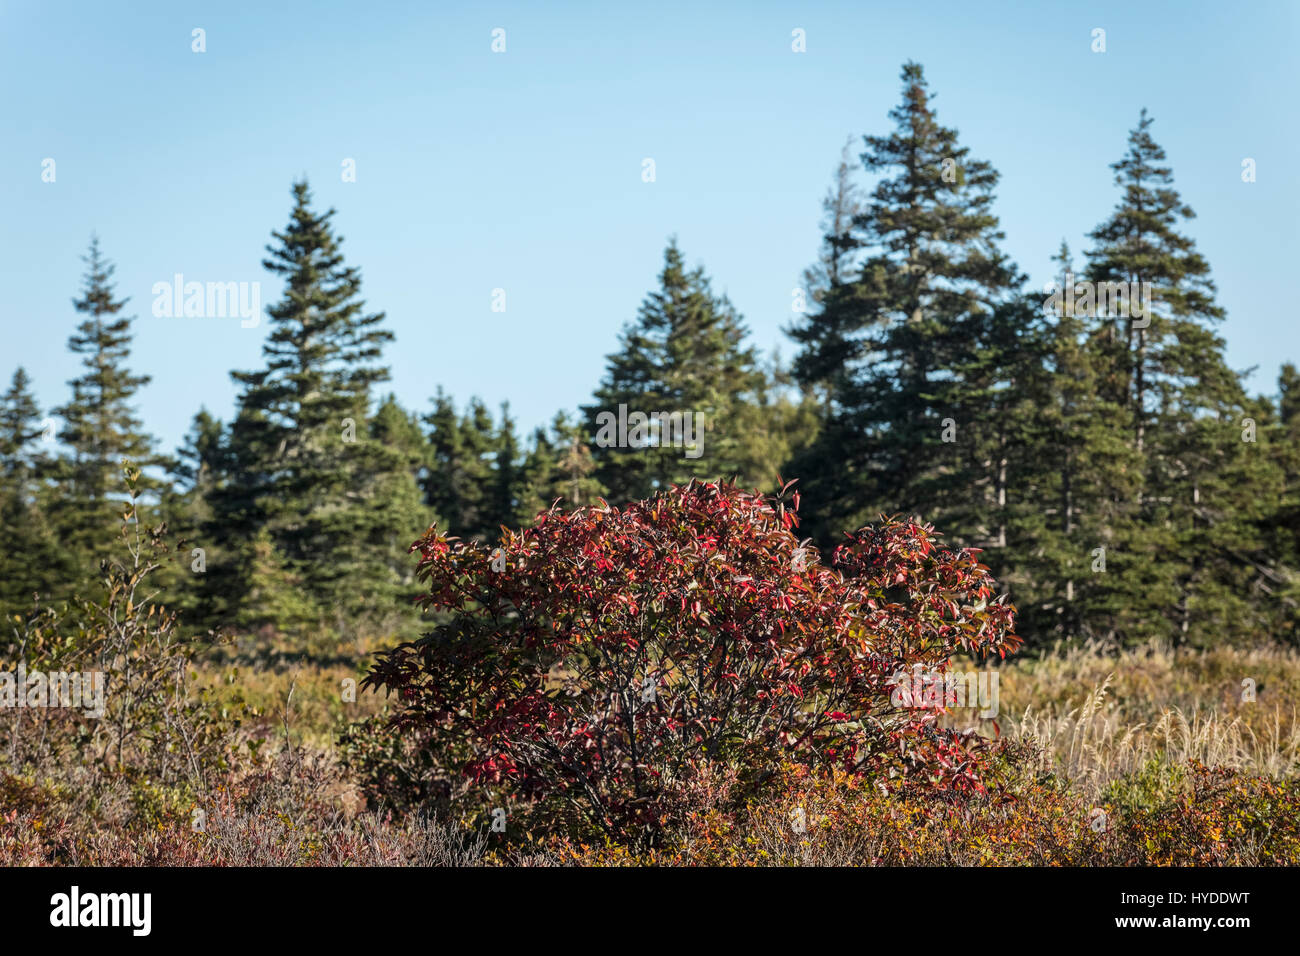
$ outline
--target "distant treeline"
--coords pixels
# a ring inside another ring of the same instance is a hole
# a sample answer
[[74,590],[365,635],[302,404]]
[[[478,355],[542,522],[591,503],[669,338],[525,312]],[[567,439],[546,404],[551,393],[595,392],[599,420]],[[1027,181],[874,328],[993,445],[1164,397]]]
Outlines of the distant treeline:
[[418,628],[409,545],[431,522],[459,536],[490,540],[548,507],[628,502],[692,477],[727,478],[766,491],[797,478],[804,532],[824,547],[882,513],[917,513],[955,544],[976,547],[1019,609],[1019,630],[1029,643],[1091,639],[1130,644],[1157,637],[1174,645],[1297,640],[1300,603],[1300,373],[1284,364],[1277,397],[1251,396],[1226,360],[1210,267],[1181,228],[1190,217],[1144,111],[1114,169],[1118,204],[1100,213],[1078,271],[1064,242],[1054,257],[1059,285],[1049,294],[1034,289],[1004,253],[993,203],[998,173],[937,120],[920,66],[907,63],[890,134],[864,137],[858,163],[847,145],[825,202],[823,248],[794,297],[793,364],[760,358],[737,311],[670,242],[657,285],[625,328],[589,404],[522,438],[505,405],[496,416],[476,398],[459,407],[441,391],[418,413],[381,394],[390,334],[360,298],[361,272],[345,263],[328,212],[314,211],[306,182],[295,183],[290,221],[267,248],[266,268],[286,282],[283,297],[269,308],[264,368],[232,374],[241,391],[229,423],[200,410],[176,455],[162,455],[132,408],[148,378],[128,371],[132,321],[116,296],[112,267],[92,240],[77,310],[84,319],[67,344],[85,366],[51,428],[21,367],[0,403],[0,608],[9,619],[43,603],[72,600],[116,545],[123,458],[153,475],[151,517],[182,543],[167,571],[164,601],[183,610],[187,627],[296,635],[409,633]]

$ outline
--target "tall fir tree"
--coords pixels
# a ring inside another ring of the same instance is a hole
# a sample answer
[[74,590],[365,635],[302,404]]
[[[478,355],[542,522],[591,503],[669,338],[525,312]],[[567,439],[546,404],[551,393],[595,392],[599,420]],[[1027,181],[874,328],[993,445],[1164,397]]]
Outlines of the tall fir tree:
[[523,455],[508,402],[501,405],[501,421],[494,441],[495,451],[492,480],[489,497],[489,521],[493,524],[488,533],[499,535],[501,527],[515,527],[527,520],[522,513],[528,504],[523,500],[525,480]]
[[864,208],[859,188],[854,179],[855,165],[851,152],[852,138],[843,147],[835,172],[833,184],[823,201],[823,237],[818,260],[804,272],[805,285],[816,311],[816,320],[797,322],[785,331],[802,346],[793,366],[793,376],[815,390],[828,405],[847,387],[847,376],[858,354],[861,319],[852,301],[852,294],[858,273],[858,250],[861,244],[858,222]]
[[[426,505],[420,481],[427,472],[428,449],[416,415],[403,408],[390,393],[380,404],[370,422],[366,458],[357,464],[367,472],[367,497],[371,533],[364,554],[359,556],[368,568],[369,579],[378,585],[373,595],[376,600],[367,613],[372,617],[387,618],[400,630],[408,633],[416,622],[414,613],[406,613],[417,588],[414,575],[415,561],[409,552],[413,541],[437,520],[437,513]],[[381,601],[387,601],[404,613],[381,614]]]
[[242,390],[227,442],[228,469],[213,489],[212,539],[221,573],[209,579],[239,606],[235,622],[247,628],[268,625],[283,629],[287,607],[299,630],[314,619],[344,636],[393,626],[392,610],[411,576],[392,562],[396,538],[420,531],[419,501],[406,450],[373,437],[369,425],[372,387],[388,378],[381,351],[393,336],[382,327],[383,314],[365,311],[359,269],[346,264],[331,223],[336,211],[314,212],[307,182],[295,182],[289,225],[274,235],[263,267],[286,280],[283,298],[267,310],[272,323],[263,350],[267,366],[257,371],[232,373]]
[[1271,425],[1268,429],[1269,448],[1280,482],[1279,492],[1271,502],[1263,524],[1268,554],[1258,587],[1265,599],[1271,603],[1276,624],[1271,633],[1292,646],[1300,645],[1300,373],[1292,363],[1283,363],[1279,375],[1279,393],[1275,415],[1270,414]]
[[1006,506],[1010,464],[1005,450],[1016,441],[1020,422],[1010,417],[1003,398],[1017,344],[1029,339],[1032,314],[1017,297],[1023,278],[998,247],[1002,234],[991,208],[998,175],[989,163],[971,158],[954,131],[938,123],[921,66],[908,62],[902,69],[903,101],[889,114],[897,128],[887,136],[865,136],[864,169],[881,176],[845,233],[838,207],[849,204],[842,171],[829,201],[823,260],[836,262],[817,300],[819,309],[789,331],[802,348],[793,367],[802,384],[820,390],[825,402],[820,436],[789,468],[803,488],[807,529],[829,544],[840,531],[873,519],[881,512],[913,512],[931,520],[949,518],[945,527],[964,543],[984,545],[1004,540],[1006,519],[995,512]]
[[[752,347],[745,343],[747,333],[741,319],[725,296],[716,296],[702,267],[688,269],[674,238],[666,248],[658,288],[645,297],[636,320],[623,329],[619,350],[609,356],[605,378],[594,394],[594,402],[582,409],[596,467],[595,476],[614,504],[642,498],[671,483],[683,483],[691,478],[736,479],[743,484],[773,486],[781,459],[758,460],[749,441],[757,417],[749,412],[770,385]],[[657,413],[681,415],[682,428],[673,420],[658,426],[650,421],[639,445],[632,441],[632,427],[619,437],[616,420],[637,413],[650,417]]]
[[1143,110],[1122,158],[1111,166],[1123,196],[1112,214],[1091,233],[1087,275],[1095,301],[1087,302],[1096,318],[1092,340],[1104,365],[1101,394],[1128,410],[1132,431],[1128,441],[1139,460],[1139,478],[1127,510],[1142,533],[1131,533],[1116,554],[1125,606],[1117,611],[1117,629],[1125,641],[1155,637],[1181,646],[1246,634],[1265,623],[1251,594],[1264,544],[1258,532],[1258,493],[1273,483],[1267,455],[1242,437],[1248,402],[1239,375],[1227,365],[1217,326],[1224,318],[1206,260],[1179,226],[1195,217],[1176,191],[1164,151],[1151,136],[1152,117]]
[[[128,368],[133,318],[122,311],[129,300],[115,298],[114,265],[102,255],[97,237],[92,237],[88,253],[83,259],[87,266],[82,293],[72,304],[84,318],[68,342],[69,350],[81,358],[83,373],[69,382],[72,392],[69,402],[55,410],[65,423],[58,436],[67,451],[57,464],[56,476],[61,492],[52,503],[52,519],[63,547],[70,548],[85,573],[95,573],[101,560],[113,551],[120,518],[122,460],[129,460],[137,467],[144,468],[165,463],[154,453],[154,443],[134,411],[133,401],[139,389],[150,382],[149,376],[133,374]],[[145,480],[142,486],[157,489],[156,481]]]

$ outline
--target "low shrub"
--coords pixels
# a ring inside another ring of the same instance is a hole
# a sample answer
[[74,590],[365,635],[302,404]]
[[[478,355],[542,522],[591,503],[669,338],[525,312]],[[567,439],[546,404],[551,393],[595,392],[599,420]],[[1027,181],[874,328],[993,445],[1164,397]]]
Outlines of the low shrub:
[[659,847],[639,850],[607,841],[584,841],[555,837],[547,847],[552,856],[569,865],[596,866],[694,865],[717,866],[1247,866],[1300,864],[1300,839],[1296,838],[1300,793],[1295,781],[1279,781],[1191,764],[1168,769],[1171,776],[1188,782],[1185,794],[1154,809],[1092,804],[1060,778],[1029,769],[1038,763],[1018,747],[999,749],[986,776],[990,786],[983,795],[945,793],[907,781],[893,787],[836,769],[825,772],[786,763],[766,791],[739,808],[710,807],[695,813]]

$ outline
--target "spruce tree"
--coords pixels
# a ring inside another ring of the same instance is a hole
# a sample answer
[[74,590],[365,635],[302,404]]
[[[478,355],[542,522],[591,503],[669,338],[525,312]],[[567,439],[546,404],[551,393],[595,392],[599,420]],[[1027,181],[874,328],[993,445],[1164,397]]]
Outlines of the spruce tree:
[[543,441],[540,435],[534,446],[535,451],[543,448],[545,470],[540,484],[539,503],[545,509],[557,500],[566,509],[592,505],[607,496],[607,490],[595,476],[596,465],[582,424],[571,422],[567,414],[560,411],[552,420],[550,436]]
[[[278,625],[287,600],[299,622],[315,617],[343,635],[389,626],[398,593],[409,584],[409,574],[393,563],[397,539],[420,531],[418,499],[406,452],[373,437],[370,428],[371,387],[388,378],[381,351],[393,336],[382,327],[383,314],[366,312],[359,269],[346,264],[331,223],[336,211],[315,212],[306,181],[293,184],[293,206],[288,227],[274,235],[263,267],[286,281],[283,299],[268,308],[271,328],[263,348],[267,366],[257,371],[232,373],[242,390],[228,439],[228,467],[213,493],[213,539],[224,573],[210,579],[239,606],[242,626]],[[275,571],[256,590],[252,579],[260,566]]]
[[213,514],[211,502],[218,478],[225,472],[225,432],[222,422],[201,407],[170,465],[168,482],[161,492],[160,509],[175,545],[172,560],[159,569],[154,579],[163,587],[168,608],[181,612],[183,623],[200,629],[218,624],[213,593],[202,576],[208,574],[207,557],[210,546],[205,534],[212,524]]
[[365,539],[365,551],[357,553],[357,564],[364,564],[365,585],[369,592],[367,616],[405,634],[412,634],[419,621],[410,604],[417,589],[414,574],[416,561],[410,553],[411,544],[438,519],[436,513],[426,505],[420,482],[427,470],[428,450],[416,416],[402,407],[391,393],[379,406],[369,424],[370,440],[364,447],[365,457],[357,462],[367,482],[364,500],[368,500],[369,538]]
[[1035,414],[1018,457],[1023,465],[1013,482],[1016,498],[1023,502],[1022,522],[1006,548],[995,554],[1000,579],[1015,592],[1021,631],[1031,645],[1058,639],[1114,638],[1111,611],[1125,598],[1111,587],[1117,580],[1113,558],[1121,538],[1134,530],[1127,518],[1138,462],[1126,438],[1131,432],[1125,408],[1106,399],[1099,385],[1100,367],[1091,318],[1075,310],[1073,292],[1078,283],[1068,245],[1063,242],[1054,262],[1057,268],[1044,331],[1038,371],[1022,383]]
[[854,165],[850,139],[843,148],[832,185],[823,201],[823,240],[818,260],[805,271],[805,285],[816,310],[816,320],[797,322],[785,331],[802,347],[793,365],[793,374],[800,381],[814,388],[829,404],[847,385],[845,379],[858,353],[857,335],[861,330],[861,319],[852,301],[852,292],[857,274],[858,249],[861,244],[857,223],[863,209],[859,188],[854,180]]
[[488,522],[490,527],[489,536],[499,536],[501,527],[516,528],[527,520],[522,513],[526,505],[523,496],[525,480],[523,455],[507,401],[501,405],[501,421],[494,441],[495,449],[492,479],[489,496]]
[[[889,113],[897,128],[887,136],[865,136],[864,169],[881,176],[845,234],[832,199],[825,246],[837,263],[818,299],[819,308],[790,332],[802,347],[794,367],[801,383],[822,391],[825,402],[819,440],[790,469],[803,488],[808,529],[829,544],[840,531],[874,519],[881,512],[912,512],[942,522],[963,543],[986,545],[1005,538],[1005,520],[994,514],[1005,505],[1010,477],[1006,451],[1019,427],[995,401],[1008,385],[1008,357],[1027,337],[1032,314],[1015,296],[1024,279],[998,248],[1002,235],[991,209],[998,175],[989,163],[971,158],[954,131],[938,123],[921,66],[908,62],[902,69],[903,102]],[[844,195],[839,175],[833,197]]]
[[391,392],[380,403],[370,423],[371,436],[382,444],[399,451],[405,464],[405,468],[417,485],[421,485],[427,477],[429,470],[429,450],[426,437],[421,427],[419,417],[402,406]]
[[[609,356],[605,378],[595,393],[595,401],[582,409],[596,464],[595,477],[608,491],[612,503],[640,499],[671,483],[683,483],[693,477],[737,480],[748,485],[774,480],[779,461],[755,461],[747,449],[754,418],[747,413],[767,384],[741,319],[725,296],[716,296],[702,267],[688,269],[674,238],[666,248],[658,289],[645,297],[636,320],[623,329],[619,351]],[[636,413],[651,419],[656,413],[682,416],[665,422],[647,421],[639,432],[631,417]],[[630,422],[622,437],[613,423],[622,415]]]
[[1267,430],[1271,455],[1280,483],[1279,493],[1268,504],[1268,512],[1262,521],[1268,559],[1261,566],[1257,587],[1264,600],[1270,604],[1275,623],[1268,632],[1293,646],[1300,645],[1300,373],[1292,363],[1283,363],[1279,376],[1279,395],[1271,425]]
[[[133,317],[122,313],[128,300],[115,298],[114,265],[102,255],[97,237],[92,237],[88,253],[83,259],[87,266],[82,293],[73,303],[75,310],[85,317],[67,343],[70,350],[81,358],[83,373],[68,383],[73,391],[68,402],[54,411],[65,421],[58,437],[67,449],[55,470],[61,493],[53,503],[52,519],[63,547],[71,549],[85,573],[93,573],[114,548],[119,517],[122,460],[129,460],[139,469],[162,463],[153,452],[154,444],[134,412],[133,401],[139,389],[151,380],[148,376],[134,374],[128,369]],[[156,487],[156,482],[144,481],[143,487]]]
[[24,368],[18,367],[0,401],[0,615],[5,619],[29,612],[36,594],[46,603],[65,595],[73,568],[69,552],[59,547],[47,513],[52,489],[45,480],[52,462],[42,446],[44,432],[39,405],[30,389],[31,382]]
[[1087,278],[1098,288],[1102,283],[1119,283],[1131,293],[1149,284],[1152,308],[1149,315],[1136,315],[1138,300],[1125,301],[1109,315],[1098,304],[1096,314],[1113,322],[1104,338],[1112,365],[1114,397],[1133,409],[1133,446],[1142,453],[1153,415],[1161,407],[1189,415],[1240,402],[1242,395],[1239,379],[1223,360],[1224,343],[1213,330],[1225,315],[1215,301],[1215,288],[1207,261],[1196,250],[1194,241],[1176,230],[1179,223],[1194,219],[1194,211],[1179,198],[1164,151],[1151,136],[1152,118],[1143,109],[1138,124],[1129,134],[1128,152],[1111,167],[1124,195],[1112,215],[1089,234],[1096,244],[1088,252]]
[[1127,153],[1111,167],[1123,196],[1111,216],[1092,231],[1087,273],[1096,299],[1091,308],[1097,319],[1093,339],[1104,367],[1102,393],[1128,410],[1132,431],[1128,441],[1141,463],[1129,510],[1141,533],[1132,533],[1120,559],[1126,567],[1125,604],[1117,627],[1126,641],[1155,636],[1180,646],[1245,634],[1259,625],[1248,591],[1264,546],[1258,532],[1258,493],[1271,484],[1267,456],[1242,438],[1248,403],[1239,376],[1226,364],[1223,341],[1215,329],[1225,316],[1217,301],[1208,263],[1178,226],[1195,217],[1176,191],[1164,151],[1151,136],[1152,119],[1143,109],[1137,126],[1130,132]]
[[466,539],[495,540],[500,530],[493,524],[492,481],[493,465],[498,437],[487,407],[477,398],[471,399],[463,416],[457,414],[454,401],[439,388],[433,400],[434,410],[423,418],[428,426],[429,469],[424,482],[425,502],[441,517],[443,530]]
[[1279,405],[1278,409],[1282,424],[1288,426],[1292,423],[1300,420],[1300,373],[1294,364],[1287,362],[1282,365],[1279,372]]

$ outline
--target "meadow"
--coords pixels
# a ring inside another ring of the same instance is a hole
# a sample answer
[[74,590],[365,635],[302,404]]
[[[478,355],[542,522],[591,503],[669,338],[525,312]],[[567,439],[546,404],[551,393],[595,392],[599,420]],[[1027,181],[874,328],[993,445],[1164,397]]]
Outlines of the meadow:
[[[450,795],[431,755],[392,722],[397,699],[365,684],[383,640],[305,648],[271,634],[244,635],[210,644],[176,640],[167,612],[132,595],[151,572],[140,550],[84,620],[112,622],[105,635],[128,635],[112,674],[118,691],[100,723],[57,709],[5,709],[0,778],[0,865],[325,866],[712,865],[1294,865],[1300,862],[1300,724],[1294,702],[1300,689],[1300,655],[1290,649],[1059,646],[1009,658],[996,667],[999,714],[981,719],[977,707],[938,714],[942,726],[978,735],[989,744],[976,789],[930,786],[928,772],[859,772],[792,759],[764,767],[758,780],[740,787],[741,760],[696,763],[651,843],[602,834],[565,816],[530,816],[524,800],[505,811]],[[69,663],[70,644],[50,619],[25,625],[21,647],[29,659]],[[988,667],[954,654],[952,670]],[[95,646],[93,623],[79,633],[79,646]]]

